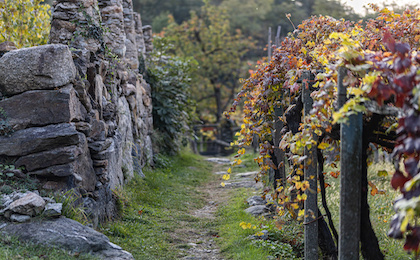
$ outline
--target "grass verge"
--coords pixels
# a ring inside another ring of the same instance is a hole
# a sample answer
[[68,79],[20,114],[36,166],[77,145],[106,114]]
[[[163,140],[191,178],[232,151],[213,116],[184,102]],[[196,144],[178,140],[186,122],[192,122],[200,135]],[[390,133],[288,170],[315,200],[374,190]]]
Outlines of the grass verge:
[[[391,219],[394,214],[393,205],[394,200],[398,196],[398,192],[394,191],[390,186],[390,182],[394,169],[392,163],[377,163],[369,166],[368,171],[368,180],[380,191],[376,195],[372,190],[372,185],[369,189],[368,201],[370,208],[370,219],[375,232],[378,238],[380,247],[385,256],[385,259],[393,260],[396,259],[401,260],[412,259],[414,255],[409,255],[403,249],[404,241],[390,238],[386,235],[389,229],[389,224]],[[339,205],[340,197],[339,193],[340,185],[340,177],[336,178],[333,177],[327,172],[332,171],[337,171],[337,169],[330,169],[326,168],[326,182],[330,185],[326,190],[328,203],[336,229],[338,230],[339,226]],[[323,210],[322,205],[320,205],[321,210]]]
[[203,195],[198,192],[196,187],[208,181],[211,175],[211,165],[203,161],[201,157],[183,151],[179,156],[167,158],[163,157],[158,158],[160,168],[144,171],[146,178],[143,179],[137,176],[125,186],[123,190],[118,190],[114,192],[119,199],[122,211],[120,219],[102,226],[100,231],[109,237],[111,241],[133,254],[135,259],[176,259],[184,255],[182,248],[178,245],[183,243],[178,240],[179,235],[172,233],[180,228],[186,222],[199,225],[201,221],[188,214],[189,210],[204,207]]
[[[276,220],[271,219],[266,219],[263,217],[256,218],[244,211],[248,207],[245,199],[253,195],[252,190],[243,188],[236,190],[232,190],[230,196],[231,199],[229,203],[218,210],[218,225],[217,229],[219,234],[218,242],[222,252],[228,259],[247,259],[251,260],[268,259],[298,259],[302,251],[303,243],[303,228],[295,222],[291,223],[287,216],[282,220],[277,220],[284,222],[280,230],[276,226]],[[253,239],[252,236],[262,236],[264,230],[268,235],[268,239]]]

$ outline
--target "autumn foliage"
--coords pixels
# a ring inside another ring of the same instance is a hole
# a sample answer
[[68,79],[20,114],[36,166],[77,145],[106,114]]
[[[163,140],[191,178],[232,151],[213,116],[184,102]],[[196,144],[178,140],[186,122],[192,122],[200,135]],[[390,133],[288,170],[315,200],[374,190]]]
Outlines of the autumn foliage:
[[[380,130],[375,144],[392,150],[395,163],[395,171],[391,183],[392,188],[397,189],[401,192],[401,197],[396,201],[394,206],[396,213],[392,221],[389,236],[406,239],[405,250],[419,251],[420,227],[417,220],[420,215],[420,176],[419,172],[420,148],[420,52],[420,10],[407,10],[402,14],[397,14],[387,9],[380,10],[372,6],[379,13],[378,17],[365,23],[339,20],[326,16],[313,17],[304,21],[276,47],[270,61],[261,63],[244,82],[241,90],[236,97],[230,112],[234,112],[238,106],[243,106],[244,120],[237,145],[242,146],[250,145],[254,137],[258,136],[260,144],[260,155],[255,160],[260,164],[260,176],[267,173],[269,169],[277,167],[272,160],[272,150],[283,149],[286,153],[291,170],[287,178],[288,187],[278,187],[279,206],[293,201],[290,190],[298,190],[298,194],[308,187],[301,177],[303,171],[299,166],[304,159],[304,149],[315,145],[321,151],[327,162],[333,165],[339,162],[339,139],[334,134],[339,123],[346,122],[348,116],[358,112],[363,112],[365,120],[372,120],[374,112],[372,106],[379,110],[391,110],[395,112],[392,116],[380,117],[375,128]],[[314,102],[310,115],[293,127],[289,114],[297,109],[299,97],[306,82],[302,82],[302,75],[306,70],[314,74],[312,98]],[[282,131],[282,139],[279,146],[273,146],[275,107],[283,107],[284,113],[280,118],[287,125]],[[337,104],[338,95],[337,90],[338,72],[341,67],[347,68],[344,83],[347,87],[347,101],[342,108],[338,109]],[[336,178],[340,172],[335,171],[330,174]],[[372,190],[376,188],[373,183],[369,182]],[[288,209],[282,208],[280,214]]]
[[43,4],[41,0],[5,0],[0,2],[0,42],[7,41],[11,41],[19,48],[28,47],[46,44],[48,40],[50,25],[50,6],[47,4]]

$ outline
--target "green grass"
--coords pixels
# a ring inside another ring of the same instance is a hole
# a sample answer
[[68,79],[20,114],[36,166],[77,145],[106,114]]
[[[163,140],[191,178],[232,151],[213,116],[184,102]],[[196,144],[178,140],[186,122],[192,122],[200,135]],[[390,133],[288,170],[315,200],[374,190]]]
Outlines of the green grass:
[[201,220],[189,215],[187,211],[203,207],[205,202],[201,194],[197,191],[196,187],[209,180],[211,173],[211,165],[203,161],[201,157],[183,151],[179,156],[167,158],[159,157],[161,168],[144,170],[145,178],[136,177],[124,187],[124,190],[114,192],[120,199],[122,211],[121,219],[102,226],[100,231],[109,237],[111,241],[133,254],[135,259],[176,259],[184,255],[179,244],[183,244],[183,236],[189,236],[179,231],[186,222],[190,225],[206,225]]
[[[375,184],[378,189],[385,191],[385,194],[368,195],[368,200],[370,207],[370,217],[375,233],[378,238],[380,247],[385,256],[385,259],[397,259],[401,260],[408,259],[412,259],[413,256],[406,253],[403,249],[404,240],[398,240],[390,238],[387,236],[390,220],[394,214],[393,207],[392,209],[393,202],[398,195],[390,186],[390,182],[393,172],[393,165],[389,163],[379,163],[377,164],[372,164],[368,170],[368,180]],[[339,193],[340,185],[340,177],[336,178],[331,177],[328,173],[329,170],[337,171],[337,169],[325,169],[326,173],[326,182],[331,185],[331,186],[326,189],[328,205],[332,214],[334,223],[338,232],[339,224],[339,205],[340,197]],[[388,176],[378,176],[378,171],[381,171],[384,170],[388,172]],[[322,205],[320,205],[321,210],[323,210]],[[369,192],[372,190],[369,187]]]
[[[253,195],[251,189],[240,189],[238,190],[232,190],[230,195],[231,199],[229,203],[218,210],[218,224],[217,228],[219,236],[218,240],[222,253],[229,259],[250,259],[248,260],[271,259],[297,259],[301,251],[303,245],[302,234],[303,228],[295,222],[292,225],[289,218],[280,230],[275,227],[275,222],[272,218],[268,220],[263,217],[256,218],[244,211],[248,206],[245,199]],[[249,237],[263,230],[267,230],[269,235],[269,240],[259,240],[252,239]],[[241,222],[250,223],[252,227],[249,229],[243,229],[240,225]]]
[[5,260],[15,260],[19,259],[32,260],[42,259],[57,260],[79,259],[84,260],[94,260],[99,258],[93,256],[88,254],[73,254],[65,250],[61,249],[54,248],[42,246],[30,243],[25,243],[21,242],[14,238],[7,236],[0,236],[0,259]]

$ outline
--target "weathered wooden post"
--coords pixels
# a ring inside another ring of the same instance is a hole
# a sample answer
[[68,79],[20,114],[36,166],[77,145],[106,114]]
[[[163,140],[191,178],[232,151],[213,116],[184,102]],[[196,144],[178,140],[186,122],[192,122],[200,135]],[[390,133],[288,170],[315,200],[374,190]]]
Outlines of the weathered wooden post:
[[[305,149],[305,156],[307,156],[304,163],[304,179],[309,182],[309,188],[304,191],[307,197],[304,203],[304,212],[305,210],[304,223],[305,239],[304,254],[305,260],[318,260],[318,225],[317,186],[317,147],[313,144],[310,149]],[[312,75],[308,70],[303,74],[302,81],[302,99],[304,107],[304,115],[307,116],[312,108],[313,101],[311,97],[310,98],[312,83]],[[317,138],[316,134],[313,134],[313,139]]]
[[[340,153],[341,174],[340,181],[341,185],[340,190],[340,214],[339,259],[348,260],[359,259],[360,220],[361,181],[362,145],[363,122],[362,113],[352,115],[348,117],[348,122],[341,124],[341,142]],[[343,80],[346,74],[346,68],[339,68],[338,81],[338,104],[341,108],[346,101],[347,90],[343,83]]]
[[279,25],[277,29],[277,33],[275,39],[275,43],[276,47],[279,47],[280,43],[280,36],[281,30],[281,26]]
[[268,43],[267,47],[268,53],[268,61],[272,60],[271,59],[271,53],[272,49],[271,51],[272,38],[272,34],[271,27],[269,27],[268,32]]
[[285,157],[284,152],[281,148],[280,150],[279,145],[282,137],[281,134],[281,130],[283,129],[284,125],[283,121],[279,118],[284,114],[283,107],[279,105],[275,107],[274,112],[275,116],[274,123],[275,128],[274,137],[274,155],[276,158],[277,166],[276,164],[277,170],[275,171],[274,178],[274,184],[276,189],[277,185],[276,180],[280,179],[281,181],[281,186],[285,187],[286,182],[285,165]]

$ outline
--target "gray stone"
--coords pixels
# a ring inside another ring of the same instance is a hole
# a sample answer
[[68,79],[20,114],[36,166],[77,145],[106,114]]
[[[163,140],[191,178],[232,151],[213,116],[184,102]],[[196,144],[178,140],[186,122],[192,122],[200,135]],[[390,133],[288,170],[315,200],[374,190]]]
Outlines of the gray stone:
[[58,177],[66,177],[71,176],[77,167],[76,166],[74,162],[69,163],[61,165],[56,165],[41,169],[34,171],[28,173],[31,175],[35,175],[43,177],[49,177],[53,176]]
[[47,203],[44,210],[43,215],[46,217],[57,217],[61,215],[62,209],[62,203]]
[[146,52],[143,34],[142,23],[141,19],[141,15],[138,13],[134,13],[135,29],[136,36],[136,40],[137,48],[139,55],[145,54]]
[[144,156],[146,161],[149,165],[153,165],[153,147],[151,137],[148,135],[145,140],[144,147]]
[[32,192],[28,192],[25,196],[19,199],[14,201],[8,206],[8,210],[15,213],[23,215],[34,216],[39,215],[44,209],[46,204],[43,198],[36,194]]
[[105,43],[110,50],[121,58],[125,58],[126,49],[125,42],[126,38],[124,30],[124,22],[122,0],[117,0],[115,1],[105,1],[101,2],[100,10],[103,22],[108,28],[110,30],[104,33],[104,39]]
[[257,175],[258,173],[258,171],[252,171],[254,172],[250,172],[240,173],[236,175],[239,177],[245,178],[247,177],[251,177],[252,175],[252,177]]
[[52,181],[47,181],[43,184],[42,189],[46,190],[61,191],[65,190],[67,186],[67,184],[62,182]]
[[88,144],[89,150],[90,148],[91,153],[99,153],[106,150],[108,148],[109,148],[112,142],[112,138],[108,138],[104,141],[100,141],[90,142]]
[[76,73],[76,69],[72,59],[72,56],[68,46],[59,44],[53,44],[27,48],[25,48],[9,52],[0,58],[0,90],[5,96],[18,94],[29,90],[46,89],[52,89],[63,86],[75,79]]
[[74,88],[70,85],[69,85],[59,90],[39,90],[29,91],[0,101],[0,106],[6,114],[8,120],[8,124],[13,127],[15,131],[29,127],[70,122],[73,121],[82,121],[86,119],[87,113],[85,109],[77,97]]
[[96,108],[99,110],[100,114],[102,114],[103,107],[102,104],[102,99],[104,91],[106,94],[106,88],[103,82],[102,78],[98,73],[95,77],[94,85],[93,100]]
[[90,192],[94,190],[96,182],[96,177],[87,142],[86,138],[83,134],[79,133],[79,142],[77,150],[74,161],[69,163],[60,165],[56,165],[43,169],[31,172],[28,173],[32,175],[47,176],[52,176],[63,177],[70,176],[70,180],[68,184],[68,188],[72,188],[76,185],[81,187]]
[[64,124],[50,125],[43,127],[36,127],[20,130],[15,132],[9,136],[0,136],[0,155],[15,156],[20,156],[52,149],[68,145],[74,145],[79,143],[79,134],[73,125],[68,123],[62,123]]
[[133,160],[131,155],[133,143],[134,143],[132,128],[132,122],[131,115],[128,103],[125,97],[121,97],[118,101],[117,106],[117,111],[119,120],[118,123],[118,130],[121,135],[122,143],[121,147],[122,151],[121,158],[121,168],[126,182],[134,176],[133,169]]
[[[99,22],[99,14],[97,10],[97,0],[73,0],[71,1],[59,1],[53,2],[51,28],[49,38],[49,43],[62,43],[78,49],[86,49],[94,53],[100,48],[100,43],[98,37],[95,35],[90,34],[86,35],[76,34],[76,28],[78,32],[88,32],[89,29],[98,29],[100,25]],[[74,21],[77,21],[77,27]]]
[[27,195],[29,193],[27,192],[23,193],[19,191],[15,191],[10,194],[3,194],[0,201],[0,208],[2,208],[3,209],[8,207],[12,202],[21,198]]
[[131,254],[110,243],[108,238],[102,234],[73,220],[62,217],[59,218],[38,222],[23,223],[19,224],[4,222],[0,223],[0,233],[4,235],[16,236],[20,241],[29,242],[51,247],[51,246],[67,250],[76,253],[90,253],[104,259],[121,259],[134,260]]
[[255,216],[263,215],[264,214],[269,212],[269,209],[264,205],[254,205],[256,206],[252,206],[246,209],[245,208],[245,213],[246,212]]
[[45,201],[47,204],[51,203],[55,203],[57,202],[53,199],[49,197],[42,197]]
[[266,203],[266,201],[260,196],[253,196],[247,199],[247,203],[251,206],[260,205],[265,205]]
[[76,81],[75,81],[73,86],[76,91],[80,101],[88,112],[89,112],[92,110],[92,106],[89,97],[88,98],[87,88],[85,85],[85,81],[84,81],[80,79]]
[[132,153],[133,167],[133,171],[139,175],[143,178],[145,178],[145,176],[142,170],[142,166],[143,167],[141,159],[142,155],[141,146],[140,148],[139,142],[135,142],[132,148]]
[[103,141],[105,140],[107,135],[106,130],[107,127],[104,121],[95,119],[92,119],[91,122],[91,129],[89,137],[95,141]]
[[[111,189],[114,189],[123,185],[124,183],[124,177],[121,166],[122,165],[121,160],[122,153],[121,144],[122,144],[121,140],[121,136],[118,132],[113,138],[114,141],[113,141],[111,145],[107,150],[108,154],[107,155],[109,159],[108,160],[107,174],[106,174],[105,178],[107,178]],[[104,160],[96,160],[99,161],[106,161]]]
[[[72,162],[83,152],[80,147],[76,146],[69,146],[65,147],[62,147],[29,155],[21,157],[14,163],[18,167],[25,166],[27,171],[32,172],[36,170],[50,167],[56,165],[68,164],[68,163]],[[59,174],[55,176],[60,176]]]
[[221,164],[229,164],[230,162],[230,160],[225,158],[206,158],[205,160],[207,161],[216,163]]
[[91,129],[91,125],[89,123],[83,122],[78,122],[74,123],[75,126],[77,131],[81,132],[87,136],[91,135],[90,134]]
[[31,219],[31,217],[27,215],[13,214],[10,215],[10,220],[16,222],[22,223],[27,222]]

